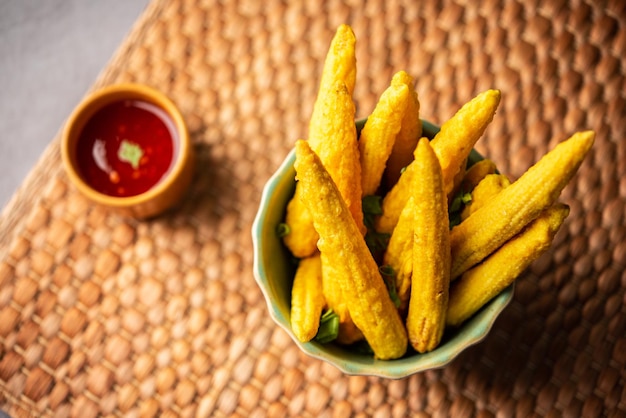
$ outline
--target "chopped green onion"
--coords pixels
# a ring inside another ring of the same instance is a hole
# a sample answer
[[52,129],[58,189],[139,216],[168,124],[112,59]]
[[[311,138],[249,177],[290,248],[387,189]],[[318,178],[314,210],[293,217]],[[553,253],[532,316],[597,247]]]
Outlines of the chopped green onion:
[[467,204],[471,202],[471,193],[461,191],[454,197],[450,205],[448,210],[449,214],[449,228],[451,229],[457,225],[461,222],[461,213],[464,208]]
[[449,229],[451,229],[456,226],[460,224],[461,220],[461,218],[460,213],[456,212],[449,214]]
[[280,238],[284,237],[290,233],[290,228],[288,224],[284,223],[279,223],[276,228],[276,233],[279,238]]
[[118,158],[122,161],[129,163],[135,170],[139,168],[140,161],[144,154],[144,152],[141,147],[137,144],[125,139],[123,139],[118,150]]
[[390,234],[386,233],[379,233],[372,230],[368,230],[365,236],[366,243],[372,254],[383,252],[387,248],[390,237]]
[[385,277],[395,277],[395,272],[393,268],[391,266],[387,265],[383,265],[379,267],[379,272]]
[[382,215],[382,206],[381,204],[382,200],[381,196],[374,195],[365,196],[362,200],[362,210],[365,215]]
[[455,196],[450,206],[449,211],[451,212],[455,212],[461,210],[463,206],[467,205],[467,203],[471,202],[471,193],[467,192],[461,192]]
[[395,284],[395,272],[391,266],[387,265],[379,266],[379,271],[384,281],[390,296],[390,297],[394,304],[396,308],[400,307],[401,302],[399,298]]
[[317,333],[314,340],[323,344],[328,343],[336,339],[338,335],[339,329],[339,316],[331,309],[329,309],[321,316],[320,321],[320,325]]
[[367,229],[367,232],[365,236],[366,243],[372,254],[383,252],[387,247],[390,236],[390,234],[384,233],[380,233],[375,230],[375,220],[377,216],[382,214],[382,196],[371,195],[369,196],[365,196],[362,201],[362,209],[364,217],[364,223]]

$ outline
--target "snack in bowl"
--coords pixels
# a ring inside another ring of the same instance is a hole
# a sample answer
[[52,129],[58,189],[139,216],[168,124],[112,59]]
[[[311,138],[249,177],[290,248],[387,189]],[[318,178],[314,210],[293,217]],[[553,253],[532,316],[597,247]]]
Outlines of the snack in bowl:
[[93,92],[83,100],[71,114],[63,130],[61,141],[61,152],[66,173],[77,189],[92,201],[113,208],[122,213],[141,219],[157,216],[178,203],[188,188],[192,180],[194,163],[194,149],[183,116],[173,102],[161,92],[146,85],[131,83],[122,83],[103,87]]
[[[255,255],[255,277],[266,298],[271,315],[306,353],[330,362],[347,373],[399,377],[446,364],[467,347],[485,337],[497,315],[511,300],[515,279],[546,250],[568,213],[567,206],[558,202],[558,196],[582,162],[594,141],[593,131],[580,132],[558,145],[514,183],[498,173],[494,161],[484,160],[472,149],[495,115],[500,99],[499,90],[486,90],[471,100],[439,128],[419,118],[420,103],[407,73],[397,72],[367,119],[355,122],[351,93],[344,75],[356,73],[353,42],[332,42],[309,129],[309,140],[296,140],[295,148],[266,186],[253,228]],[[313,232],[303,253],[294,252],[303,225]],[[305,284],[299,280],[315,264],[312,281]],[[343,24],[334,36],[343,38],[352,32]],[[356,212],[354,193],[360,192],[361,210]],[[512,214],[498,215],[497,207],[503,207]],[[404,168],[398,170],[397,161],[404,161]],[[349,45],[347,53],[336,45]],[[325,71],[339,65],[342,71]],[[402,146],[394,146],[402,135]],[[276,253],[284,257],[277,264]]]

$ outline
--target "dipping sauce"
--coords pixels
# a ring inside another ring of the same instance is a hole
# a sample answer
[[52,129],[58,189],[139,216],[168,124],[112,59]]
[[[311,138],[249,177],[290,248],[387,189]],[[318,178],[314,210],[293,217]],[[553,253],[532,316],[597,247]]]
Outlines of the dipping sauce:
[[96,112],[86,124],[81,133],[77,145],[77,163],[81,177],[92,187],[103,194],[119,197],[135,196],[147,191],[159,183],[171,169],[178,150],[178,140],[174,124],[165,111],[152,103],[136,100],[125,100],[109,104]]

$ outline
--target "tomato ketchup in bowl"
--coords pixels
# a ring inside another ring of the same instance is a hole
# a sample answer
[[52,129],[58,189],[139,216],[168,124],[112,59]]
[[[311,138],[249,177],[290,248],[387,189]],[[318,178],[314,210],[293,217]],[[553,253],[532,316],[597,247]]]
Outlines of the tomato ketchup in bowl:
[[163,110],[149,102],[137,100],[123,100],[106,105],[95,113],[82,130],[77,145],[77,163],[81,177],[93,188],[105,194],[120,197],[134,196],[145,192],[156,185],[170,170],[175,156],[178,140],[176,130],[171,119]]
[[91,200],[112,207],[118,208],[135,217],[144,218],[155,216],[175,205],[184,194],[191,180],[193,168],[193,151],[186,126],[180,113],[173,103],[161,93],[147,86],[136,84],[120,84],[107,87],[95,92],[84,100],[71,115],[63,132],[61,148],[65,168],[72,183]]

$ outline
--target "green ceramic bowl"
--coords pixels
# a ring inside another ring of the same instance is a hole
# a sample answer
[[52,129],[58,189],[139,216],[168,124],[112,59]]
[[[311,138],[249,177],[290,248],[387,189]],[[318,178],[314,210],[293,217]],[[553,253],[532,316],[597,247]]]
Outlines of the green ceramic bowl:
[[[461,327],[455,330],[446,332],[439,347],[431,352],[422,354],[409,350],[403,358],[383,361],[375,359],[370,355],[334,343],[322,344],[314,341],[302,343],[294,336],[290,324],[290,302],[291,288],[295,270],[292,257],[276,233],[277,225],[283,221],[287,204],[295,190],[294,150],[288,155],[280,167],[268,181],[263,191],[259,209],[252,228],[252,234],[254,250],[254,277],[263,293],[272,319],[289,334],[295,343],[307,354],[332,364],[348,375],[368,375],[392,378],[401,378],[423,371],[442,367],[451,361],[465,349],[479,342],[487,335],[500,312],[508,305],[513,295],[513,284],[487,304]],[[423,120],[424,135],[431,138],[438,132],[438,127]],[[474,150],[469,158],[471,163],[483,158]],[[361,128],[365,121],[361,120],[357,124],[357,129]]]

